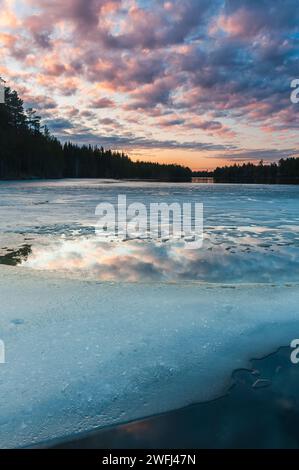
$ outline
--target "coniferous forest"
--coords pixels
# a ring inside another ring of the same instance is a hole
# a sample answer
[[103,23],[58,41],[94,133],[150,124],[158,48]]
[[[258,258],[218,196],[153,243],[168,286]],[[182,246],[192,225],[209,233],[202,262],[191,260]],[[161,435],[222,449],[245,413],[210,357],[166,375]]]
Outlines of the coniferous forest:
[[193,177],[212,177],[216,183],[253,183],[260,184],[264,183],[269,184],[299,184],[299,158],[291,157],[284,159],[280,159],[278,163],[264,164],[262,160],[258,165],[253,163],[235,164],[230,166],[220,167],[211,172],[205,171],[193,172]]
[[172,181],[190,181],[192,176],[191,169],[182,166],[143,162],[134,162],[125,154],[118,152],[90,146],[79,146],[70,142],[63,144],[49,132],[47,127],[41,125],[41,117],[32,109],[25,110],[23,102],[16,91],[5,88],[5,104],[0,104],[0,179],[63,178],[109,178],[148,179]]
[[5,88],[5,104],[0,104],[0,179],[65,178],[94,178],[143,179],[167,181],[191,181],[192,177],[213,177],[216,182],[243,183],[292,183],[299,184],[299,158],[280,159],[279,163],[265,164],[261,162],[257,165],[252,163],[236,164],[219,168],[210,172],[206,171],[192,172],[189,168],[174,164],[168,165],[141,161],[133,162],[128,156],[123,153],[89,145],[80,146],[70,142],[62,144],[56,137],[52,135],[47,127],[41,125],[41,117],[31,108],[25,110],[23,102],[16,91]]
[[299,184],[299,158],[291,157],[292,158],[280,159],[278,163],[264,164],[262,160],[258,165],[250,163],[239,165],[228,166],[221,168],[217,168],[214,172],[214,176],[215,180],[220,182],[224,181],[230,182],[266,183],[273,184],[277,183],[286,184]]

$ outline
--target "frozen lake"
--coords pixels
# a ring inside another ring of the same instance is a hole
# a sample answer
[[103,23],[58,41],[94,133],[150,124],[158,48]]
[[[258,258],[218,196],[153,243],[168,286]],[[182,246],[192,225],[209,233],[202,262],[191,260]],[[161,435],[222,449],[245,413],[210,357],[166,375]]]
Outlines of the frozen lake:
[[[299,237],[299,186],[173,184],[90,180],[0,183],[0,246],[3,254],[7,253],[6,248],[16,249],[25,244],[31,246],[32,254],[24,265],[31,268],[63,271],[68,274],[94,278],[100,280],[125,281],[172,281],[195,280],[205,282],[244,283],[290,282],[299,280],[299,259],[298,255]],[[127,196],[128,203],[134,202],[151,203],[195,202],[204,203],[204,246],[199,250],[185,251],[182,243],[158,243],[150,239],[146,241],[132,240],[122,243],[100,243],[95,234],[96,215],[95,210],[98,204],[104,202],[115,204],[119,194]]]
[[[250,359],[268,354],[299,336],[299,273],[298,254],[299,232],[299,186],[265,186],[134,183],[133,182],[95,181],[0,182],[0,242],[2,263],[19,262],[19,266],[0,266],[0,294],[1,298],[0,337],[5,343],[6,364],[0,364],[0,447],[29,446],[82,433],[110,425],[142,418],[214,398],[227,389],[233,370],[248,366]],[[199,202],[204,204],[204,245],[200,250],[185,251],[181,242],[159,242],[150,239],[100,243],[95,234],[95,207],[103,201],[115,203],[118,194],[125,194],[131,202]]]

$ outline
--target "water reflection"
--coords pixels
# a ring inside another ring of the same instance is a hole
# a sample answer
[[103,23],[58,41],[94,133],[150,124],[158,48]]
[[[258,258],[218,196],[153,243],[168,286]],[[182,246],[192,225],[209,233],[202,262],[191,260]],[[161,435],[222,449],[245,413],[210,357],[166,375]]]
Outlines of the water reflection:
[[133,240],[122,242],[103,242],[94,237],[76,237],[69,239],[59,239],[45,245],[36,245],[32,247],[32,252],[28,259],[22,262],[22,266],[33,269],[52,270],[62,271],[67,274],[88,277],[103,281],[123,281],[132,282],[165,281],[174,282],[184,280],[223,283],[233,283],[284,282],[299,281],[299,266],[298,247],[294,240],[286,239],[279,234],[269,233],[267,229],[253,232],[251,228],[240,230],[232,237],[228,229],[220,229],[206,238],[202,249],[194,250],[186,250],[183,242],[158,242],[151,240]]
[[207,184],[213,184],[214,182],[214,178],[212,177],[193,177],[192,179],[192,183]]
[[[299,187],[288,186],[188,184],[170,184],[92,180],[0,183],[0,254],[6,261],[10,250],[15,252],[27,244],[31,246],[32,251],[27,261],[23,260],[22,266],[37,269],[56,269],[70,275],[87,276],[101,280],[124,281],[169,281],[190,280],[225,283],[250,282],[281,282],[298,281],[299,215],[298,209]],[[134,240],[112,243],[108,236],[107,243],[100,243],[95,236],[95,227],[97,220],[94,209],[102,202],[116,204],[119,193],[127,196],[128,203],[141,202],[147,206],[151,203],[204,203],[204,245],[200,250],[187,252],[183,243],[158,243],[150,238],[144,241]]]

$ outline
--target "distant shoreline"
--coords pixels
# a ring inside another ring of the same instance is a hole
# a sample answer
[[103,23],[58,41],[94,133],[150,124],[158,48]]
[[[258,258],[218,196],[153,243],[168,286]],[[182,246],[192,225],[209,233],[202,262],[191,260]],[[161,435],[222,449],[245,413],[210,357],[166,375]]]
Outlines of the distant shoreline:
[[295,177],[296,178],[285,178],[265,179],[261,178],[249,179],[242,178],[238,179],[234,178],[217,178],[212,176],[210,177],[198,177],[196,176],[192,178],[192,183],[207,184],[237,184],[260,185],[299,185],[299,178]]
[[299,179],[297,178],[286,178],[266,179],[236,179],[214,178],[214,183],[217,184],[240,184],[265,185],[298,185],[299,183]]
[[100,180],[113,181],[142,182],[150,182],[155,183],[159,182],[161,183],[165,182],[175,183],[173,182],[182,183],[192,183],[192,178],[131,178],[125,177],[121,178],[109,177],[73,177],[49,178],[33,177],[23,176],[25,177],[14,178],[16,177],[8,178],[0,178],[0,182],[10,182],[17,181],[15,182],[24,181],[22,182],[28,181],[32,182],[37,181],[56,181],[71,180],[75,181],[82,180]]
[[131,178],[125,177],[121,178],[97,177],[73,177],[49,178],[33,177],[23,176],[25,177],[0,178],[0,182],[23,182],[52,181],[59,181],[70,180],[74,181],[85,180],[91,180],[89,181],[97,180],[121,182],[136,182],[159,183],[170,183],[213,184],[234,184],[257,185],[299,185],[299,177],[289,178],[261,179],[263,178],[250,179],[218,178],[212,176],[206,177],[202,177],[194,176],[190,178]]

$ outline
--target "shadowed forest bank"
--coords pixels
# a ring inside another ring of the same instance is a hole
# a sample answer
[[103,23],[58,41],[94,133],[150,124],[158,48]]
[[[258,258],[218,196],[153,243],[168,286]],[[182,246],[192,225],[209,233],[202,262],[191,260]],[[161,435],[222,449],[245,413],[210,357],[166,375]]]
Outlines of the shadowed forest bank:
[[282,159],[277,163],[266,165],[261,161],[260,164],[256,165],[250,163],[239,165],[226,166],[211,172],[194,172],[192,177],[207,178],[213,178],[215,183],[233,183],[278,184],[299,184],[299,158],[289,158],[285,159]]
[[41,126],[41,119],[33,109],[24,110],[23,103],[16,92],[6,87],[5,92],[5,104],[0,104],[0,179],[53,178],[114,178],[151,179],[165,181],[191,181],[192,174],[191,169],[177,165],[164,165],[156,163],[140,162],[134,162],[126,155],[122,153],[91,146],[80,146],[70,143],[62,144],[51,134],[46,126]]

